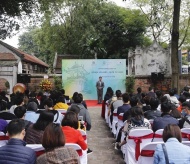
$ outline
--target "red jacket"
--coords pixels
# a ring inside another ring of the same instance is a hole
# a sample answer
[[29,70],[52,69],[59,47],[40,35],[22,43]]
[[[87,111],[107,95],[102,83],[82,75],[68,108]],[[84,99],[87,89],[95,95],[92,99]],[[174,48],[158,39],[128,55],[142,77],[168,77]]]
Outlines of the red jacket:
[[67,143],[73,143],[77,144],[84,150],[88,149],[87,148],[87,145],[84,140],[81,133],[80,132],[80,131],[73,128],[69,126],[64,126],[63,125],[62,130],[65,136],[66,142]]

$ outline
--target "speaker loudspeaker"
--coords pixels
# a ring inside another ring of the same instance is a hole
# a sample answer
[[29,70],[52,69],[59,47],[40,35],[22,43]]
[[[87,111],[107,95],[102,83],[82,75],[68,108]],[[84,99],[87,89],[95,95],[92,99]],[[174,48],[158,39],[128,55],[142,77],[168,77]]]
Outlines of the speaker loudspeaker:
[[31,77],[31,75],[29,74],[18,74],[17,77],[17,83],[25,83],[23,84],[27,83],[30,83]]
[[158,80],[164,80],[164,73],[160,72],[158,74]]
[[151,75],[151,80],[155,82],[155,80],[156,82],[158,78],[158,74],[154,72],[152,72]]

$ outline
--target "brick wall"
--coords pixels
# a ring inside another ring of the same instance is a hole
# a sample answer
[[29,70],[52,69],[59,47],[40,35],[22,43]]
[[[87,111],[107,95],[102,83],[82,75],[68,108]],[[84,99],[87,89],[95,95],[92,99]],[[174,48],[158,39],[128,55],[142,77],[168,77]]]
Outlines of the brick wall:
[[136,89],[139,87],[143,88],[142,89],[142,92],[148,92],[149,87],[151,86],[157,88],[157,89],[163,91],[161,92],[165,93],[167,92],[170,87],[171,89],[171,78],[169,77],[163,79],[165,80],[161,81],[158,81],[154,83],[152,81],[149,76],[144,77],[140,76],[136,76],[135,79],[134,93],[135,91],[136,93]]
[[[152,83],[150,76],[136,76],[135,79],[135,85],[134,90],[136,93],[136,89],[139,87],[141,87],[143,92],[148,92],[148,88],[151,86],[152,86],[159,89],[160,90],[164,93],[167,93],[169,88],[171,88],[171,77],[165,77],[163,81],[157,81],[156,83]],[[185,87],[183,86],[190,86],[190,75],[180,75],[179,80],[179,90],[181,90]]]

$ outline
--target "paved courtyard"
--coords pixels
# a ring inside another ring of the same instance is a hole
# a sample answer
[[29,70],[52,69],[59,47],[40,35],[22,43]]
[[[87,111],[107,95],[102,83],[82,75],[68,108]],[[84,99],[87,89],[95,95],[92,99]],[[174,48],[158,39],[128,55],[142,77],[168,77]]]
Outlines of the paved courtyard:
[[124,159],[123,161],[122,155],[120,151],[114,149],[114,145],[113,144],[115,140],[114,140],[113,136],[110,131],[105,121],[101,116],[101,107],[89,107],[88,109],[91,117],[92,123],[92,129],[89,131],[87,133],[88,144],[89,148],[93,150],[93,153],[88,155],[88,164],[125,164]]

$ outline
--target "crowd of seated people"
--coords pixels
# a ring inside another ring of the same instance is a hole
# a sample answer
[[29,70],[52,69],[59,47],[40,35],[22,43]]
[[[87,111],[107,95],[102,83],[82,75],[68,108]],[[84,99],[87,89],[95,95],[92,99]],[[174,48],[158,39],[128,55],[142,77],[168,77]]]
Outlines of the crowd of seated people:
[[[189,100],[190,96],[189,90],[186,86],[183,91],[178,95],[175,88],[169,90],[167,94],[162,94],[161,90],[154,90],[154,88],[150,87],[148,92],[144,93],[140,87],[137,88],[137,93],[131,94],[124,93],[120,93],[121,97],[122,103],[118,103],[118,96],[116,100],[114,95],[106,102],[107,107],[110,112],[108,112],[109,121],[112,123],[112,116],[113,109],[117,109],[117,115],[119,119],[119,113],[123,113],[123,120],[124,126],[119,129],[119,132],[115,139],[115,149],[120,149],[123,144],[127,143],[127,137],[131,129],[148,128],[155,132],[160,129],[163,129],[171,125],[175,127],[176,126],[181,129],[184,128],[190,128],[190,104]],[[125,133],[125,139],[121,140],[122,133]],[[121,110],[124,106],[128,106],[126,110]],[[116,102],[118,106],[114,108],[113,107]],[[145,126],[146,123],[149,126]],[[165,143],[168,140],[164,140]],[[111,128],[113,127],[108,126]],[[116,126],[117,129],[117,123]]]
[[[51,91],[49,95],[44,94],[41,92],[37,93],[26,90],[25,93],[12,93],[11,98],[9,109],[6,102],[4,104],[5,106],[0,114],[0,131],[6,134],[9,123],[12,127],[14,123],[18,126],[20,126],[20,129],[15,129],[19,131],[14,131],[12,136],[11,132],[8,132],[9,139],[16,137],[16,139],[14,142],[10,142],[10,144],[17,144],[24,147],[23,150],[24,150],[26,144],[42,144],[47,152],[43,155],[38,158],[34,154],[29,161],[24,163],[43,163],[46,161],[45,163],[51,163],[50,160],[62,162],[68,164],[71,162],[76,163],[80,163],[79,156],[76,151],[72,148],[66,148],[64,143],[74,143],[79,145],[81,149],[89,153],[93,152],[87,146],[87,142],[82,135],[82,133],[80,130],[86,131],[91,129],[91,119],[85,102],[82,94],[76,92],[73,98],[74,101],[68,104],[66,103],[66,99],[68,102],[68,97],[66,98],[63,91]],[[64,115],[58,110],[66,110],[66,114]],[[2,147],[3,152],[7,149],[6,146],[4,149]],[[26,149],[26,157],[28,150],[28,146]],[[55,156],[56,152],[61,156]],[[0,162],[6,160],[2,158]],[[11,152],[8,156],[12,156]],[[24,156],[23,161],[26,160]],[[60,150],[63,152],[60,154]],[[31,161],[35,159],[35,162]]]

